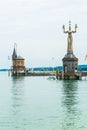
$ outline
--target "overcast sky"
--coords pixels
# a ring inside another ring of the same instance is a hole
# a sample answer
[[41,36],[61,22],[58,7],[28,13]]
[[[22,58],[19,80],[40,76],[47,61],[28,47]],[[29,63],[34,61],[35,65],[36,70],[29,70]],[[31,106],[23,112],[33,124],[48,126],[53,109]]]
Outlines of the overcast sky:
[[[73,48],[75,56],[79,58],[79,64],[87,64],[87,61],[84,60],[84,58],[87,53],[87,1],[85,0],[33,0],[0,0],[0,68],[7,68],[11,66],[11,57],[15,42],[17,45],[17,54],[20,55],[25,58],[25,63],[26,67],[50,66],[57,66],[62,65],[62,59],[65,55],[67,50],[67,34],[64,34],[62,28],[63,23],[66,27],[66,31],[68,29],[69,21],[70,19],[71,21],[72,28],[74,31],[74,27],[76,23],[78,26],[77,33],[73,34]],[[8,60],[8,55],[10,58],[10,60]]]

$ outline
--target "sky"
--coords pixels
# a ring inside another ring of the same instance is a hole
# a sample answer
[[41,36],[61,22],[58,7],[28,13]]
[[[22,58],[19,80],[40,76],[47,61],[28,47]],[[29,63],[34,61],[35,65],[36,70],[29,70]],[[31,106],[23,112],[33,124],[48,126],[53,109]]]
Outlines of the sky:
[[48,67],[58,66],[62,65],[62,59],[65,55],[67,51],[67,34],[64,34],[63,31],[62,26],[65,25],[66,30],[68,30],[69,20],[71,20],[71,26],[73,31],[75,28],[75,24],[78,24],[77,33],[73,34],[73,51],[75,56],[79,58],[78,64],[87,64],[87,61],[84,60],[85,56],[87,53],[87,28],[86,30],[87,22],[87,1],[85,0],[33,0],[0,0],[0,68],[8,68],[12,65],[12,61],[11,57],[13,52],[14,44],[15,42],[17,45],[17,54],[22,56],[25,60],[25,66],[28,67],[40,67],[44,66],[45,67],[50,66]]

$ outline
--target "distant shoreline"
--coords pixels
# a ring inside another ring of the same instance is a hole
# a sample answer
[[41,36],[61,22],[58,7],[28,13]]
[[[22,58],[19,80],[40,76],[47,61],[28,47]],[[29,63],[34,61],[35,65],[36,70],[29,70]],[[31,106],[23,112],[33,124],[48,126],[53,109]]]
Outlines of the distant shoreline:
[[[54,67],[38,67],[30,68],[26,68],[27,70],[32,71],[53,71],[60,70],[61,71],[62,70],[62,66],[56,66]],[[78,71],[87,71],[87,65],[78,65]],[[7,71],[9,71],[9,69],[0,69],[0,72]]]
[[8,69],[0,69],[1,72],[10,70]]

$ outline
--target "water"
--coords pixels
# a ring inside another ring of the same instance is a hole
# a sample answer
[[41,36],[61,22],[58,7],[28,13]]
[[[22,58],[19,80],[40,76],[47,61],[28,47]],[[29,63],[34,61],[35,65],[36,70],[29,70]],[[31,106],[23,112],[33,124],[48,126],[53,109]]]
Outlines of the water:
[[65,80],[67,81],[59,80],[47,80],[47,77],[21,77],[15,78],[10,76],[9,77],[7,72],[1,72],[0,75],[0,130],[87,130],[87,80],[77,81],[73,81]]

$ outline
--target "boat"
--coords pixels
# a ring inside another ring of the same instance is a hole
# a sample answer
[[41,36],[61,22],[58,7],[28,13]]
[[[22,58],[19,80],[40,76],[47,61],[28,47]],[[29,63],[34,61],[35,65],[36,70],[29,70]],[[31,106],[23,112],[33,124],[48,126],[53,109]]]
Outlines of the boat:
[[56,80],[55,76],[50,76],[46,79],[51,80]]

